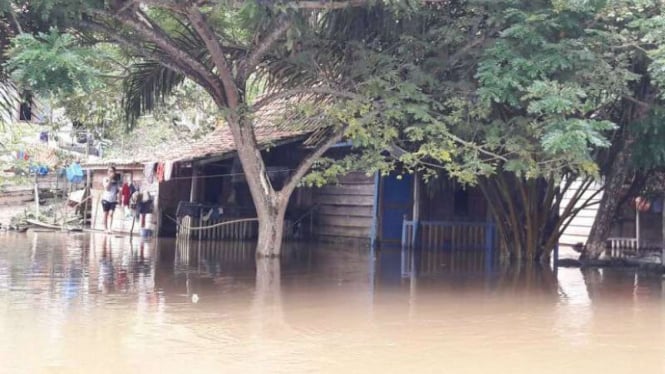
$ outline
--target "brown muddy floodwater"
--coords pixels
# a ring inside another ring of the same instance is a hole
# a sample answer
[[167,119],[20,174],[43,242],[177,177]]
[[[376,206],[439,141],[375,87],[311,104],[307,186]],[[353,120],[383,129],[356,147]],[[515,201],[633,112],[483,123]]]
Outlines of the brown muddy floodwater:
[[403,253],[398,249],[371,253],[366,249],[303,244],[289,247],[281,261],[255,261],[250,246],[225,242],[212,249],[192,243],[176,248],[174,241],[130,242],[127,238],[85,234],[18,234],[0,233],[0,373],[485,373],[665,373],[665,290],[662,277],[623,270],[598,270],[560,269],[557,274],[545,269],[496,267],[476,254],[423,252]]

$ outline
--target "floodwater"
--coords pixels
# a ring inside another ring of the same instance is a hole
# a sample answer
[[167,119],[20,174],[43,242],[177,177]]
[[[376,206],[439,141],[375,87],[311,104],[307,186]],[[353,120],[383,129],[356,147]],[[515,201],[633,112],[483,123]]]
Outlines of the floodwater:
[[218,244],[218,249],[166,240],[145,242],[95,234],[0,234],[0,373],[282,373],[568,373],[579,372],[624,373],[630,372],[665,373],[665,287],[661,275],[638,274],[632,271],[561,269],[556,274],[549,269],[497,267],[478,255],[382,250],[373,254],[367,249],[302,244],[288,247],[282,260],[254,260],[251,247],[237,243]]

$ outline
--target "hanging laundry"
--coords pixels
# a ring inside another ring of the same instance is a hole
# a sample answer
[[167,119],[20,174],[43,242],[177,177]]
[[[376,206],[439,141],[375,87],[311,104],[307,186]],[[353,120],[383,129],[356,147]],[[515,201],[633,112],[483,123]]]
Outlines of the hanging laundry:
[[145,182],[148,184],[152,184],[154,182],[155,172],[156,163],[154,162],[150,162],[145,164],[144,171]]
[[38,176],[43,176],[47,175],[49,170],[47,166],[39,165],[31,165],[29,168],[29,172],[32,173],[36,174]]
[[131,194],[130,185],[126,182],[122,184],[121,193],[121,198],[122,196],[121,202],[121,206],[128,206]]
[[165,172],[164,167],[164,163],[161,163],[161,162],[157,164],[156,175],[155,175],[158,182],[159,183],[163,182],[164,180],[164,176]]
[[79,163],[75,162],[70,165],[66,170],[66,172],[67,180],[72,183],[78,183],[82,182],[83,178],[83,171]]
[[164,163],[164,181],[168,181],[172,178],[174,167],[174,162],[172,161],[168,161]]

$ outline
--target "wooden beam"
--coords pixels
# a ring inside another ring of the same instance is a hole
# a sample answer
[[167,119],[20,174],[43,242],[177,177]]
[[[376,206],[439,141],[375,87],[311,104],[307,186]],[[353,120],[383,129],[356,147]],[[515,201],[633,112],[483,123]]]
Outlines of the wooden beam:
[[321,188],[317,191],[317,194],[322,195],[345,195],[368,196],[373,196],[375,191],[374,190],[374,184],[359,184],[357,185],[337,185],[325,186]]
[[355,228],[370,228],[372,223],[372,217],[358,217],[344,216],[324,215],[319,216],[319,224],[323,226],[333,226]]
[[332,215],[344,216],[359,217],[373,217],[373,207],[363,206],[343,206],[321,205],[318,209],[319,214]]
[[317,202],[321,204],[333,205],[342,206],[356,206],[371,207],[374,205],[373,196],[364,196],[342,195],[322,195],[317,198]]
[[190,202],[194,202],[198,199],[198,195],[199,177],[198,179],[199,172],[197,168],[193,165],[192,166],[192,174],[190,192]]

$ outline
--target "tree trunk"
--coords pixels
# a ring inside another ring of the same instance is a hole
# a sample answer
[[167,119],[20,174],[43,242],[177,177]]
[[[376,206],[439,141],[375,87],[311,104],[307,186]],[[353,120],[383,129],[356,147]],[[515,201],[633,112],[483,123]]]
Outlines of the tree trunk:
[[261,152],[256,140],[251,121],[242,115],[234,114],[227,116],[227,121],[233,135],[237,151],[256,211],[259,229],[256,255],[260,257],[275,257],[280,256],[286,206],[291,195],[290,191],[284,193],[276,192],[270,181]]
[[284,220],[287,204],[283,203],[275,206],[256,206],[259,223],[258,239],[256,257],[278,257],[281,252],[281,247],[284,229]]
[[617,155],[612,165],[612,169],[607,178],[605,185],[603,194],[587,242],[586,247],[580,256],[580,260],[597,259],[606,251],[606,242],[610,233],[612,223],[615,215],[623,198],[622,194],[623,186],[629,176],[630,171],[630,167],[629,163],[631,155],[629,149],[631,145],[627,144],[622,149]]
[[560,215],[559,211],[564,194],[570,188],[571,183],[561,183],[555,178],[543,178],[532,180],[514,176],[509,173],[505,173],[489,178],[484,178],[479,181],[479,186],[488,203],[489,208],[494,221],[502,248],[502,257],[511,261],[522,262],[548,263],[552,252],[567,222],[579,212],[580,208],[574,208],[578,202],[583,206],[589,203],[588,199],[580,202],[582,195],[591,182],[586,183],[581,190],[576,193]]

